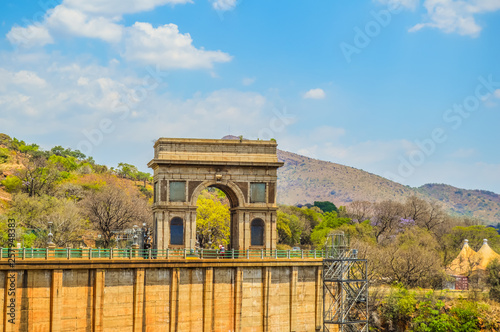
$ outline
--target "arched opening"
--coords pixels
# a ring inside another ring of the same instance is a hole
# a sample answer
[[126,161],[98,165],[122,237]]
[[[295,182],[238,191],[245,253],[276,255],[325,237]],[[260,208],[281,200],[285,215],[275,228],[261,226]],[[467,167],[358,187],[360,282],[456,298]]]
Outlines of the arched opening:
[[222,246],[226,249],[230,248],[231,238],[230,225],[231,227],[230,200],[224,191],[213,186],[209,186],[202,190],[198,196],[196,202],[197,207],[196,216],[196,235],[197,247],[205,249],[216,249]]
[[251,225],[251,246],[264,246],[264,231],[265,227],[264,222],[262,219],[258,218],[252,220]]
[[[245,205],[245,195],[240,187],[229,181],[206,181],[201,183],[194,189],[190,195],[190,201],[192,205],[196,205],[198,210],[199,206],[198,199],[203,192],[207,191],[216,191],[221,196],[225,195],[224,204],[229,212],[229,233],[225,248],[225,249],[230,250],[230,249],[239,250],[244,247],[243,240],[240,236],[239,222],[242,215],[240,208]],[[197,246],[206,248],[208,246],[203,246],[199,239],[197,242]],[[215,247],[213,239],[210,248],[218,248],[218,243]],[[198,231],[196,236],[199,236]],[[197,213],[197,219],[198,217],[198,211]]]
[[170,244],[173,245],[184,245],[184,224],[183,219],[178,217],[175,217],[171,220],[170,225]]

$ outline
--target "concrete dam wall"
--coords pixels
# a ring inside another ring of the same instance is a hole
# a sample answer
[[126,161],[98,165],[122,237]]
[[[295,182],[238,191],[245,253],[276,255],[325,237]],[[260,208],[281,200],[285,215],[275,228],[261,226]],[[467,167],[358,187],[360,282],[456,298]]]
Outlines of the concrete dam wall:
[[198,331],[316,331],[322,328],[322,259],[250,259],[181,259],[171,260],[117,259],[60,259],[42,260],[32,259],[17,261],[14,268],[10,267],[5,260],[0,261],[0,300],[3,305],[0,331]]

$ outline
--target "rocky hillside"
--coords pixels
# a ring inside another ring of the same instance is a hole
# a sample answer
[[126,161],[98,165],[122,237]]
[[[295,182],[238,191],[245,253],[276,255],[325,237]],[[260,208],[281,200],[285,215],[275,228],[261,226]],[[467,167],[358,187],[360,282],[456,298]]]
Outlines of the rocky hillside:
[[458,188],[444,184],[427,184],[416,189],[417,192],[440,201],[444,203],[452,214],[466,215],[473,216],[489,221],[492,223],[500,223],[500,195],[489,191],[479,190],[467,190]]
[[278,159],[286,164],[278,170],[278,201],[283,204],[291,205],[309,203],[316,201],[330,201],[338,206],[347,204],[353,201],[370,201],[393,200],[402,201],[407,197],[415,194],[414,190],[411,188],[356,168],[310,158],[289,152],[278,150]]
[[477,217],[488,223],[495,224],[500,223],[500,195],[491,192],[479,190],[466,190],[442,184],[427,184],[417,189],[394,182],[374,174],[347,166],[315,159],[284,151],[278,150],[278,158],[286,164],[278,170],[278,203],[290,205],[309,203],[316,201],[330,201],[338,206],[347,205],[351,202],[363,200],[373,202],[387,200],[403,201],[407,197],[413,195],[432,200],[439,200],[451,214]]

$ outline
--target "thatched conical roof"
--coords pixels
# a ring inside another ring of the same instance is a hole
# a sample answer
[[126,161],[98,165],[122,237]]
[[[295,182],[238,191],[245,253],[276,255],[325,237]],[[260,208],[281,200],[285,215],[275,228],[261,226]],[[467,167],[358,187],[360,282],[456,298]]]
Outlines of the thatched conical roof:
[[476,268],[479,263],[479,259],[476,252],[468,245],[468,240],[466,239],[462,248],[462,249],[458,255],[451,263],[448,269],[449,274],[467,276]]
[[496,258],[500,261],[500,255],[495,252],[491,248],[488,244],[488,240],[484,238],[482,247],[480,248],[476,254],[477,255],[478,263],[477,269],[480,269],[485,270],[488,264]]

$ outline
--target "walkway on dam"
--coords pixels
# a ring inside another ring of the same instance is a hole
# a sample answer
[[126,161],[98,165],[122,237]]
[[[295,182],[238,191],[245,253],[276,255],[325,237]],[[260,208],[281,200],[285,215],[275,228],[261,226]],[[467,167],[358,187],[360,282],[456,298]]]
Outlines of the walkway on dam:
[[253,259],[312,259],[324,258],[326,252],[322,250],[251,250],[229,250],[223,251],[216,249],[164,249],[160,250],[156,249],[133,249],[129,248],[121,249],[114,248],[110,249],[97,249],[91,248],[75,249],[65,248],[59,249],[37,248],[0,248],[0,260],[6,261],[10,259],[20,260],[31,259],[103,259],[135,259],[139,258],[148,259]]

